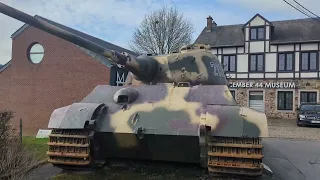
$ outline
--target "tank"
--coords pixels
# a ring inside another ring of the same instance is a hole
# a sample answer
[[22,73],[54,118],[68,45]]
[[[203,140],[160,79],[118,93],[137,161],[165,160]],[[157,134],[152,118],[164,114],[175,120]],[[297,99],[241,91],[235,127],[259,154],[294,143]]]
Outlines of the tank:
[[113,63],[129,71],[125,86],[98,85],[81,101],[54,110],[50,118],[48,126],[52,131],[49,137],[47,154],[51,163],[62,168],[80,168],[101,166],[113,158],[191,163],[197,163],[214,175],[261,176],[263,171],[263,151],[262,137],[268,137],[268,128],[266,114],[249,108],[239,106],[228,89],[228,82],[221,64],[217,57],[211,53],[209,45],[193,44],[182,47],[179,52],[163,55],[143,55],[136,57],[124,52],[117,52],[105,48],[34,17],[1,3],[0,4],[0,12],[35,27],[104,56]]

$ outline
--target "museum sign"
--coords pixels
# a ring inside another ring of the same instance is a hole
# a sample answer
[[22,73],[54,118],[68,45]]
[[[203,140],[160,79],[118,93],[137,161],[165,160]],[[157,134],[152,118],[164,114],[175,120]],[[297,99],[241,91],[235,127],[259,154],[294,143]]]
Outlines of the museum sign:
[[294,89],[295,87],[295,83],[293,82],[232,82],[230,83],[229,84],[229,88],[276,88],[283,89],[281,88],[290,89]]

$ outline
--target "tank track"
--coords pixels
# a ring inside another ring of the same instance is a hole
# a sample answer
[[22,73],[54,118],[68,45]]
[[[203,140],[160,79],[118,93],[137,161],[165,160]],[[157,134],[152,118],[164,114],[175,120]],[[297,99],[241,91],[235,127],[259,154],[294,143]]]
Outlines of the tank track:
[[83,170],[90,169],[101,166],[105,163],[104,162],[95,160],[95,155],[93,147],[95,148],[93,138],[94,132],[87,129],[53,129],[49,137],[47,156],[49,157],[49,162],[58,167],[63,169],[74,170]]
[[258,137],[257,138],[231,137],[219,137],[209,136],[207,143],[207,155],[208,169],[209,173],[215,176],[238,176],[236,177],[242,176],[248,178],[253,178],[260,177],[263,172],[263,167],[262,162],[263,156],[262,151],[263,147],[262,143],[262,139]]

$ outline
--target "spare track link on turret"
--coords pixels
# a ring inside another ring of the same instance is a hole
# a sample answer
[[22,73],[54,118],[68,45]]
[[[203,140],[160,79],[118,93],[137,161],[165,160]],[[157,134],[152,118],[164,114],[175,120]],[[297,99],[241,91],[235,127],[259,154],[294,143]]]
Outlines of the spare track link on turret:
[[94,132],[84,129],[53,129],[51,134],[49,135],[48,150],[47,154],[49,158],[48,161],[54,165],[64,169],[83,169],[92,168],[96,165],[99,165],[99,162],[95,161],[92,151],[92,144],[93,136]]
[[262,159],[263,159],[262,151],[263,147],[261,138],[257,137],[257,138],[231,137],[216,137],[212,136],[208,138],[208,172],[214,176],[243,176],[248,178],[253,177],[258,177],[262,175],[263,171]]

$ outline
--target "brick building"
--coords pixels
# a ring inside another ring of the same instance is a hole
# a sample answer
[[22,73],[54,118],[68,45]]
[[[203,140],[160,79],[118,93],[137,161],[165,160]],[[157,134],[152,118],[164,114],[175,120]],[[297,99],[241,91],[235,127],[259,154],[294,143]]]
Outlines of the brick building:
[[198,37],[195,43],[211,44],[212,49],[212,53],[216,54],[224,67],[226,73],[230,80],[230,89],[238,103],[266,113],[269,118],[287,118],[292,119],[296,118],[297,113],[296,108],[303,102],[319,102],[320,78],[320,66],[319,62],[320,40],[320,23],[311,18],[277,21],[269,21],[258,13],[247,22],[243,24],[220,26],[217,25],[210,16],[207,19],[207,25]]
[[[35,135],[39,128],[47,128],[49,118],[54,109],[79,101],[83,98],[98,85],[103,84],[108,84],[115,85],[117,80],[114,76],[117,74],[121,76],[122,71],[108,64],[102,64],[101,60],[103,57],[57,37],[25,24],[12,35],[12,59],[2,67],[0,69],[0,109],[7,109],[15,112],[14,125],[18,125],[19,119],[22,118],[23,122],[23,131],[24,135]],[[39,16],[35,16],[63,29],[96,43],[107,48],[122,52],[125,51],[135,55],[135,53],[97,38],[88,35],[62,25]]]

